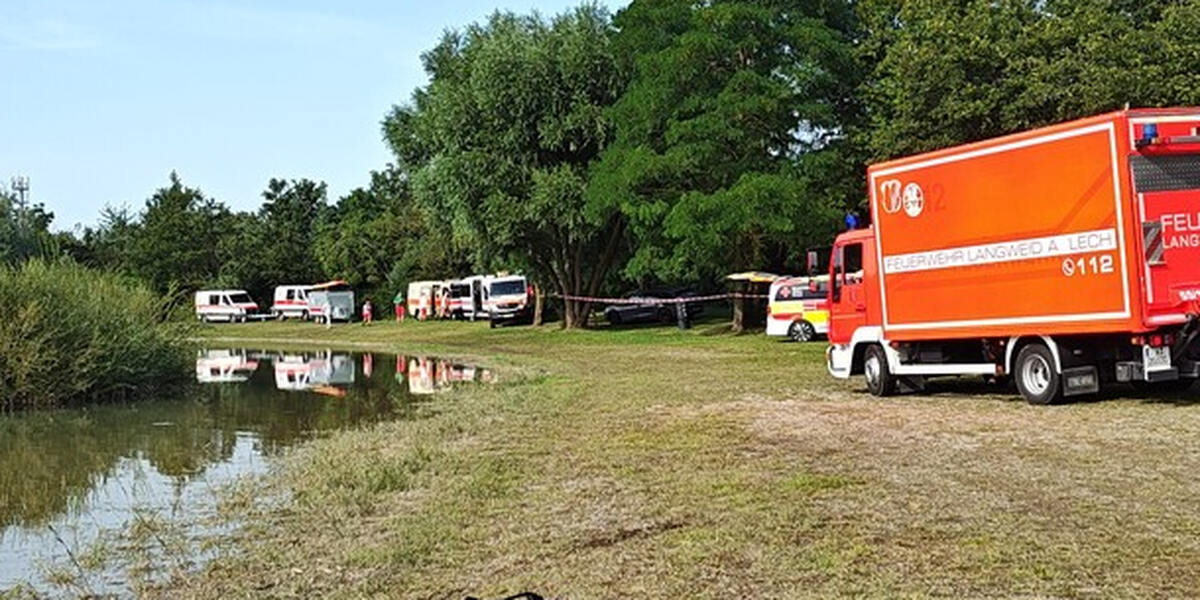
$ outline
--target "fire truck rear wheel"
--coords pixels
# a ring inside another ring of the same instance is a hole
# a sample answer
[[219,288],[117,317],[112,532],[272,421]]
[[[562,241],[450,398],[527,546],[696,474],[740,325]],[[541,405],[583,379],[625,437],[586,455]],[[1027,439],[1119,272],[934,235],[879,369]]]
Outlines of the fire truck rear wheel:
[[805,320],[801,320],[792,323],[789,328],[788,335],[791,340],[798,342],[805,342],[812,341],[816,336],[816,331],[814,326],[809,322]]
[[897,383],[895,377],[891,374],[883,347],[876,345],[871,345],[866,348],[863,360],[863,370],[868,390],[872,395],[883,397],[894,395],[897,389]]
[[1061,378],[1054,365],[1055,363],[1053,355],[1045,345],[1040,343],[1032,343],[1022,348],[1017,356],[1013,374],[1020,392],[1029,404],[1040,405],[1052,404],[1061,398]]

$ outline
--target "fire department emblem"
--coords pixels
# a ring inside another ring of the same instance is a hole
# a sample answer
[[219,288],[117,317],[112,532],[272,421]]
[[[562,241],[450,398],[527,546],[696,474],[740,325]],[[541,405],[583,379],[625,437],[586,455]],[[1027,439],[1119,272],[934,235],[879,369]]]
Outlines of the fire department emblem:
[[925,203],[923,189],[916,183],[909,183],[904,189],[902,201],[905,212],[908,216],[914,218],[918,216],[922,213]]
[[902,208],[901,182],[898,180],[886,180],[880,184],[880,190],[881,194],[880,203],[882,207],[887,214],[897,214]]

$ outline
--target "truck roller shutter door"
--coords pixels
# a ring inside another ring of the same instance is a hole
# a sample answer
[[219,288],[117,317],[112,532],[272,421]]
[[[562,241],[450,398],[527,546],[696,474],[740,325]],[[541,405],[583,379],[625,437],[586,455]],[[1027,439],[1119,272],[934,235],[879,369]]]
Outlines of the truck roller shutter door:
[[1136,193],[1145,193],[1196,189],[1200,189],[1200,154],[1155,156],[1135,155],[1130,158],[1134,178]]

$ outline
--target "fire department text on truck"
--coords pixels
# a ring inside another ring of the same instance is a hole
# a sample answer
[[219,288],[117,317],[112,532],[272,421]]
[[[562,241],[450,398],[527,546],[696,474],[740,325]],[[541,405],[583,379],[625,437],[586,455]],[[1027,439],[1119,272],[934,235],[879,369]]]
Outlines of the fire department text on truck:
[[1115,229],[1105,229],[1019,240],[888,256],[884,257],[885,272],[890,274],[999,263],[1115,250],[1117,246],[1117,233]]
[[[1164,234],[1163,247],[1167,249],[1176,248],[1195,248],[1200,247],[1200,213],[1172,213],[1161,215],[1161,222]],[[1176,235],[1168,235],[1173,231]]]

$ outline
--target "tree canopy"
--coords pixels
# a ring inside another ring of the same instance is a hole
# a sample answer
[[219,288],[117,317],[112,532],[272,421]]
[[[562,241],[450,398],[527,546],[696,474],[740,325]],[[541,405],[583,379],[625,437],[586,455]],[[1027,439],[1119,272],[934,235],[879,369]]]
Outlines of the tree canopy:
[[[594,293],[603,282],[622,241],[623,218],[611,205],[586,201],[587,168],[608,142],[612,128],[605,110],[619,95],[624,85],[614,52],[609,14],[592,4],[547,20],[537,15],[493,14],[487,22],[449,33],[423,57],[430,84],[414,93],[412,103],[394,108],[383,127],[400,167],[412,176],[412,193],[419,203],[450,223],[451,237],[462,244],[477,268],[526,267],[565,295]],[[568,325],[585,322],[588,306],[567,300],[565,314]]]
[[848,2],[717,1],[704,3],[670,0],[659,2],[634,2],[616,17],[624,63],[633,69],[632,83],[608,113],[617,125],[615,138],[594,168],[588,196],[595,204],[611,206],[630,221],[636,249],[625,270],[628,277],[666,279],[710,277],[739,269],[788,264],[799,248],[830,236],[844,208],[857,203],[857,183],[861,178],[852,167],[854,154],[845,133],[859,115],[853,91],[860,78],[852,44],[856,20]]
[[[421,57],[430,81],[384,115],[381,131],[395,162],[370,174],[370,183],[333,201],[320,181],[269,179],[258,210],[237,213],[173,175],[138,211],[106,207],[99,225],[75,235],[49,232],[53,216],[39,205],[21,208],[0,189],[0,261],[66,253],[87,264],[140,276],[160,290],[216,285],[245,288],[264,301],[274,285],[343,277],[382,308],[411,279],[458,277],[472,271],[521,270],[562,295],[608,295],[628,287],[683,283],[712,287],[725,272],[748,269],[798,272],[804,249],[829,244],[845,213],[865,207],[864,172],[869,163],[1132,106],[1200,106],[1200,0],[634,0],[614,16],[592,3],[552,17],[501,12],[448,33]],[[586,325],[589,304],[564,302],[567,325]]]

